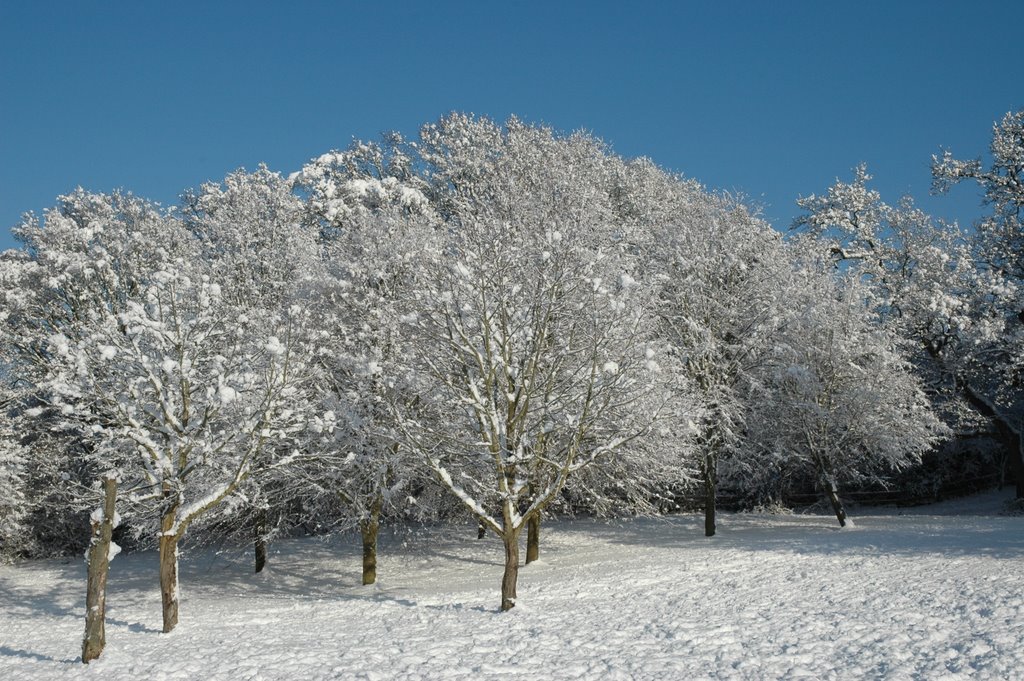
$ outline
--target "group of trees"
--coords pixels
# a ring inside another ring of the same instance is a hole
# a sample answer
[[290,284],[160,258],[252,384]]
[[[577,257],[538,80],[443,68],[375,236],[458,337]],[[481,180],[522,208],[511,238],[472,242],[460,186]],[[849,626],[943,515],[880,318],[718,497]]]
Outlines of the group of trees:
[[793,226],[825,245],[839,268],[845,268],[867,284],[868,303],[881,327],[891,329],[902,342],[906,356],[925,385],[934,409],[956,438],[979,433],[993,439],[1000,454],[998,458],[1013,474],[1018,499],[1024,498],[1024,444],[1022,440],[1021,362],[1024,338],[1024,224],[1024,111],[1010,112],[994,125],[988,169],[981,160],[959,161],[948,151],[932,157],[933,190],[940,194],[962,180],[974,180],[981,186],[989,213],[967,229],[931,218],[905,197],[893,207],[867,186],[870,178],[864,165],[857,167],[852,183],[838,181],[822,196],[811,196],[797,201],[806,212]]
[[586,133],[561,136],[544,127],[454,114],[423,127],[414,141],[395,134],[322,155],[287,179],[263,167],[187,192],[175,210],[129,195],[73,192],[39,218],[29,215],[14,231],[24,247],[0,255],[0,400],[0,550],[7,558],[71,549],[88,538],[89,511],[104,499],[100,479],[119,480],[117,540],[159,547],[165,632],[178,623],[177,545],[191,527],[203,537],[228,534],[254,541],[258,571],[277,532],[359,527],[364,541],[364,584],[376,579],[376,532],[383,518],[472,518],[502,540],[506,558],[500,608],[514,607],[521,535],[527,529],[527,561],[535,558],[544,513],[662,513],[693,486],[702,491],[708,536],[715,533],[715,498],[722,483],[754,503],[775,499],[812,479],[845,524],[838,486],[910,467],[943,438],[991,424],[1021,467],[1020,432],[1011,415],[1021,363],[1021,112],[997,125],[991,169],[945,155],[934,162],[937,189],[967,177],[985,185],[993,214],[971,235],[930,219],[907,202],[891,207],[867,187],[867,171],[799,203],[805,212],[790,237],[775,231],[741,202],[664,171],[645,159],[623,160]]

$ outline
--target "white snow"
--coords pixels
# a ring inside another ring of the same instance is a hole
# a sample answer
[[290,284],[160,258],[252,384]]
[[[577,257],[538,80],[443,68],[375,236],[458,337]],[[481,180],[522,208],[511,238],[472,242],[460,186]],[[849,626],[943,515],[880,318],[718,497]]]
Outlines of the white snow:
[[229,404],[238,398],[238,392],[232,387],[225,385],[221,385],[218,389],[218,397],[222,404]]
[[906,512],[889,508],[857,514],[857,529],[842,532],[829,516],[721,514],[717,538],[702,537],[702,517],[687,514],[664,520],[551,522],[542,533],[542,561],[521,568],[516,607],[510,613],[497,613],[503,554],[498,539],[475,540],[475,526],[433,528],[413,534],[383,534],[377,586],[361,587],[358,535],[348,535],[331,542],[291,540],[274,543],[267,572],[254,577],[247,549],[186,554],[181,564],[184,593],[179,627],[171,634],[160,634],[160,596],[156,584],[157,561],[152,553],[124,555],[111,566],[107,603],[107,648],[100,659],[84,667],[78,660],[83,625],[85,572],[79,561],[47,561],[0,567],[0,679],[246,679],[471,679],[526,678],[591,679],[702,679],[1019,678],[1024,652],[1024,517],[930,513],[928,508]]
[[267,351],[275,355],[282,355],[286,350],[286,348],[276,336],[270,336],[265,346]]

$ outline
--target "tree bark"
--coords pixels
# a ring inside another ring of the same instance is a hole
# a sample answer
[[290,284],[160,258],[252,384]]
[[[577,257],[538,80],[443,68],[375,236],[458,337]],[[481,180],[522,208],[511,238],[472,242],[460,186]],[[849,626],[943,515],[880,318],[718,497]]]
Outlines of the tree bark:
[[705,501],[704,505],[705,513],[705,536],[710,537],[714,536],[716,532],[716,497],[717,475],[717,464],[716,455],[712,452],[707,452],[705,457],[703,469]]
[[102,519],[92,523],[92,537],[88,554],[88,569],[86,603],[86,624],[83,639],[82,662],[86,664],[99,657],[105,646],[105,602],[111,543],[116,507],[117,482],[115,477],[104,477],[103,484],[105,494]]
[[178,588],[178,544],[180,536],[173,530],[177,507],[173,507],[163,515],[161,523],[161,534],[159,538],[159,554],[163,625],[163,632],[167,633],[173,630],[178,622],[179,599]]
[[377,568],[377,549],[380,515],[383,503],[382,496],[377,496],[372,504],[369,517],[360,522],[363,550],[362,585],[375,584]]
[[839,523],[841,527],[845,527],[847,523],[847,516],[841,500],[839,499],[837,487],[831,476],[826,476],[823,480],[823,486],[829,499]]
[[264,569],[267,561],[268,548],[266,539],[267,525],[267,513],[265,508],[257,512],[256,523],[254,534],[254,548],[255,568],[254,572],[258,574]]
[[505,566],[501,588],[501,611],[507,611],[515,607],[519,560],[519,528],[513,531],[506,529],[503,538],[505,550]]
[[535,561],[539,558],[539,544],[541,520],[539,511],[531,517],[528,522],[528,534],[525,564],[529,564]]

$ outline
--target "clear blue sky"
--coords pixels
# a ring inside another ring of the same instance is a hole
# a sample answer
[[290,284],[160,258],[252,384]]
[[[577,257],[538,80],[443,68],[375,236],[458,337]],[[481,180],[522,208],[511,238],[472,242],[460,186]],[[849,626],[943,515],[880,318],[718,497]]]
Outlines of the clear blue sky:
[[296,2],[39,2],[0,0],[0,248],[14,244],[8,230],[26,210],[40,211],[78,184],[96,192],[121,188],[171,204],[183,189],[263,161],[285,174],[322,152],[393,128],[407,133],[453,109],[504,118],[511,114],[565,131],[586,127],[624,156],[644,155],[713,187],[744,193],[764,205],[764,213],[783,229],[796,213],[795,197],[822,190],[863,160],[889,201],[909,192],[933,213],[969,221],[980,213],[977,193],[963,190],[946,199],[928,198],[930,155],[945,146],[966,157],[985,152],[993,120],[1024,105],[1024,72],[1020,42],[1024,3],[1007,1],[687,2]]

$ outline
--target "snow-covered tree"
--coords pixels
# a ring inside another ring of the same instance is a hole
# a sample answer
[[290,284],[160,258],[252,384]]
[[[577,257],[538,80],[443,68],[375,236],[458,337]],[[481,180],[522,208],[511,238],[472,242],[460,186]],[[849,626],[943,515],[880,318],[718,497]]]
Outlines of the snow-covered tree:
[[1017,498],[1024,498],[1024,439],[1019,421],[1023,408],[1020,390],[1024,373],[1024,109],[1007,114],[994,124],[990,152],[990,163],[987,168],[980,159],[965,161],[955,159],[949,150],[932,159],[933,189],[941,194],[962,180],[975,180],[984,191],[984,200],[991,212],[977,221],[973,252],[986,280],[976,319],[985,323],[989,333],[975,335],[971,354],[974,376],[963,384],[971,403],[979,412],[992,419],[1005,445],[1017,483]]
[[934,220],[918,208],[906,196],[897,207],[884,203],[879,193],[868,186],[871,177],[863,164],[855,168],[853,182],[836,181],[823,196],[812,195],[798,200],[798,204],[806,213],[798,217],[793,226],[823,242],[832,257],[865,278],[871,284],[866,292],[870,297],[870,304],[883,322],[925,350],[940,351],[973,325],[971,290],[982,284],[977,278],[967,240],[956,225]]
[[427,182],[412,171],[412,159],[402,137],[391,133],[379,143],[355,142],[346,150],[326,153],[308,163],[291,179],[306,197],[306,221],[320,232],[327,276],[315,296],[325,334],[318,358],[323,371],[322,387],[339,423],[312,445],[319,453],[309,464],[320,471],[317,487],[321,503],[339,498],[361,530],[363,545],[363,584],[376,581],[377,536],[382,514],[414,513],[430,515],[434,510],[424,504],[409,505],[412,490],[422,488],[427,472],[407,448],[402,446],[391,402],[402,401],[406,376],[398,369],[402,343],[398,312],[430,254],[437,218],[424,192]]
[[675,211],[656,226],[651,265],[658,274],[658,311],[661,335],[672,348],[687,384],[698,395],[701,413],[692,425],[699,447],[699,466],[705,510],[705,536],[714,536],[716,529],[716,496],[721,463],[730,462],[734,472],[747,471],[758,463],[738,460],[751,451],[745,439],[747,411],[760,398],[755,375],[783,327],[789,303],[781,293],[789,275],[789,253],[779,234],[730,197],[711,195],[665,176],[658,181],[676,184],[659,203],[677,206]]
[[980,234],[979,253],[984,263],[992,269],[1004,273],[1018,281],[1024,280],[1024,109],[1007,113],[994,127],[990,146],[991,164],[986,169],[980,158],[967,161],[957,160],[949,150],[932,157],[933,190],[945,193],[951,186],[964,180],[974,180],[983,188],[985,204],[991,207],[991,214],[982,218],[977,225]]
[[598,143],[583,134],[557,139],[549,129],[528,127],[513,119],[503,128],[487,120],[455,115],[422,129],[420,149],[447,229],[404,317],[408,338],[407,362],[420,380],[413,388],[418,399],[401,409],[408,443],[424,458],[441,480],[504,543],[506,560],[502,586],[501,610],[515,606],[520,532],[552,501],[574,472],[619,456],[652,431],[667,402],[651,337],[652,322],[645,288],[638,283],[628,241],[610,218],[606,165],[609,158]]
[[785,334],[775,340],[769,363],[761,373],[765,397],[753,403],[747,423],[750,440],[761,448],[764,462],[792,473],[794,469],[812,474],[829,500],[841,526],[847,525],[846,513],[838,494],[838,482],[859,480],[906,467],[919,459],[945,432],[896,338],[889,330],[879,327],[864,302],[867,293],[861,280],[851,277],[841,284],[812,257],[797,266],[795,281],[785,298],[793,311],[784,324]]
[[108,468],[120,468],[129,489],[148,491],[135,496],[159,501],[160,574],[165,632],[175,628],[178,612],[177,545],[190,525],[236,490],[263,452],[281,453],[279,446],[304,427],[308,409],[292,399],[307,378],[307,369],[292,337],[308,316],[302,308],[255,313],[228,302],[199,254],[198,243],[178,219],[134,197],[96,195],[78,192],[47,213],[45,223],[30,221],[19,230],[31,260],[20,286],[7,290],[5,303],[13,318],[30,321],[8,328],[10,339],[38,364],[36,383],[64,426],[89,444],[91,455]]
[[[905,197],[896,207],[883,202],[878,192],[867,186],[871,178],[863,164],[857,168],[852,182],[837,181],[823,196],[812,195],[797,201],[806,212],[793,225],[817,239],[841,266],[865,279],[868,302],[882,324],[903,340],[947,424],[956,430],[970,432],[982,421],[990,419],[1009,450],[1017,454],[1020,446],[1019,431],[994,400],[993,376],[1002,373],[1007,365],[1006,345],[1007,313],[998,311],[1003,301],[1015,295],[1015,286],[996,271],[976,267],[974,242],[955,225],[933,220]],[[1018,455],[1009,458],[1020,481],[1024,476]]]
[[10,560],[24,550],[30,542],[30,529],[27,525],[27,518],[30,507],[28,484],[28,453],[22,443],[15,419],[22,405],[17,391],[3,381],[0,385],[0,560]]
[[[88,508],[94,505],[90,485],[105,467],[99,462],[92,438],[82,438],[80,428],[65,418],[55,401],[50,382],[54,358],[47,341],[66,332],[74,336],[81,322],[101,310],[119,312],[134,291],[140,273],[169,249],[177,249],[179,233],[163,233],[161,213],[145,202],[127,195],[99,196],[79,190],[60,199],[59,207],[51,211],[46,230],[36,216],[28,215],[15,234],[26,247],[5,252],[0,260],[0,332],[5,371],[19,391],[18,406],[7,414],[14,419],[26,459],[28,519],[31,536],[22,549],[33,556],[79,549],[88,530]],[[97,272],[94,260],[104,269]]]
[[[289,181],[262,165],[254,173],[239,170],[229,174],[222,183],[208,183],[184,195],[183,217],[187,229],[197,237],[202,258],[213,282],[218,286],[226,303],[242,314],[255,318],[282,313],[293,305],[313,307],[309,292],[319,290],[326,275],[321,256],[318,233],[304,221],[304,203],[293,191]],[[256,572],[261,571],[267,561],[267,543],[283,520],[282,513],[291,500],[282,498],[284,470],[272,469],[261,473],[257,464],[257,474],[250,476],[232,499],[230,524],[234,533],[252,533],[254,539]],[[319,309],[291,332],[306,334],[303,338],[292,337],[297,345],[321,344],[328,332]],[[322,399],[317,381],[308,381],[305,393],[292,395],[292,401],[307,406]],[[267,449],[261,455],[272,456]]]
[[321,276],[319,234],[304,221],[305,205],[293,192],[291,182],[262,165],[252,174],[241,169],[229,174],[222,183],[207,183],[184,196],[184,219],[186,228],[198,238],[203,259],[211,265],[212,275],[229,301],[242,307],[271,308],[288,304],[294,300],[305,283],[316,280]]

